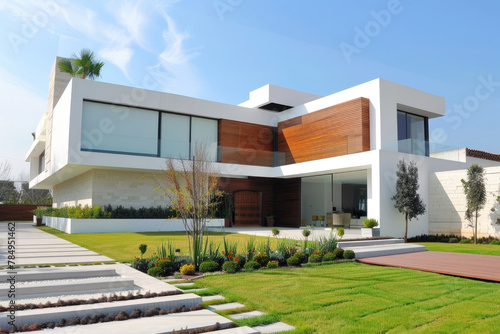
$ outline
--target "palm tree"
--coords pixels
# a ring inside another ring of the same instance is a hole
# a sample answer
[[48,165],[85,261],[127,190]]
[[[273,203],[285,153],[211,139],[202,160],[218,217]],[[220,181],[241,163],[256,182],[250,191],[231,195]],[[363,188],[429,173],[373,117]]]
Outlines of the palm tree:
[[69,58],[63,58],[58,62],[58,66],[61,71],[69,74],[74,77],[80,77],[83,79],[88,78],[93,80],[100,77],[100,71],[104,64],[105,63],[96,59],[93,52],[89,49],[84,48],[80,51],[80,55],[73,54],[71,59]]

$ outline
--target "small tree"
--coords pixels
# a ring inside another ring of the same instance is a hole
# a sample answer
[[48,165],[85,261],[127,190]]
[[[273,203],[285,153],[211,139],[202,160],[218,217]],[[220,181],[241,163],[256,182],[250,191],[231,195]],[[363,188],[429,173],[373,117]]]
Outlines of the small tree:
[[205,229],[207,219],[213,206],[218,205],[213,199],[221,193],[217,188],[220,176],[209,159],[208,153],[203,145],[196,143],[192,160],[187,160],[167,159],[164,174],[167,183],[166,184],[154,175],[157,186],[156,190],[169,199],[172,206],[178,213],[183,222],[188,240],[190,255],[196,267],[198,267],[203,246],[203,233]]
[[404,160],[400,160],[398,164],[396,173],[397,177],[396,188],[396,193],[392,198],[395,202],[395,208],[397,208],[399,212],[404,214],[405,218],[405,233],[404,240],[407,241],[408,221],[425,213],[426,209],[424,204],[418,193],[419,186],[418,179],[418,169],[415,162],[411,161],[410,163],[406,164]]
[[461,180],[464,188],[464,192],[466,196],[467,204],[467,208],[465,214],[465,218],[475,225],[473,225],[474,233],[474,245],[477,241],[477,219],[479,215],[479,211],[483,208],[486,201],[486,188],[484,178],[484,168],[476,164],[472,164],[469,168],[467,172],[468,181]]
[[85,48],[81,50],[79,55],[75,54],[72,55],[72,58],[63,58],[58,62],[58,66],[61,71],[69,74],[74,77],[79,77],[82,79],[88,78],[93,80],[100,77],[100,72],[105,63],[95,58],[93,51]]

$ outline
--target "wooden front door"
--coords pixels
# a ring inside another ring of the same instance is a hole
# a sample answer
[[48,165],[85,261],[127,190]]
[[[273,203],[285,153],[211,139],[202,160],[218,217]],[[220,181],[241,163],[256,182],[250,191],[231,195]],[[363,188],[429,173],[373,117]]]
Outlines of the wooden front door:
[[240,226],[244,225],[247,226],[261,226],[261,198],[260,193],[253,191],[239,191],[234,194],[234,210],[235,214],[234,219],[234,224]]

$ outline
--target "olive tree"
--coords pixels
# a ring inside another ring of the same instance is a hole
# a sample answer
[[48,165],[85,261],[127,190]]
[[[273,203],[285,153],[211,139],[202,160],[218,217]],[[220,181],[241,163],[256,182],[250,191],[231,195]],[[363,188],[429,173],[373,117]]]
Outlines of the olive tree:
[[477,220],[479,215],[479,211],[483,208],[486,202],[486,188],[484,178],[484,168],[476,164],[472,164],[467,171],[467,182],[463,179],[461,180],[466,197],[467,207],[465,214],[465,219],[469,220],[473,225],[474,245],[477,241]]
[[183,222],[188,240],[190,256],[193,260],[195,267],[199,265],[203,247],[203,233],[206,227],[207,218],[209,217],[212,207],[217,204],[214,199],[221,194],[218,188],[218,184],[220,177],[218,172],[209,158],[208,152],[203,144],[196,144],[194,150],[192,160],[174,159],[170,158],[166,159],[166,167],[163,173],[164,179],[154,175],[157,187],[156,190],[169,199],[170,204],[178,213]]
[[425,213],[426,209],[424,204],[418,192],[419,187],[418,178],[418,169],[415,162],[411,161],[407,164],[404,159],[398,162],[397,169],[396,193],[392,198],[395,202],[395,208],[405,216],[405,231],[404,240],[407,241],[408,221]]

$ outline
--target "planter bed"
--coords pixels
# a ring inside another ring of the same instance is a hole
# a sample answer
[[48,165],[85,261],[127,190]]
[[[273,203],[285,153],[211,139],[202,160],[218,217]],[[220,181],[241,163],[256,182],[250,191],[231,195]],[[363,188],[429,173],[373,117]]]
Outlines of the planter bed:
[[[70,234],[103,233],[136,232],[181,232],[185,231],[184,225],[181,219],[77,219],[53,217],[43,216],[43,223],[47,226],[64,232]],[[207,228],[224,228],[224,219],[207,219]]]

